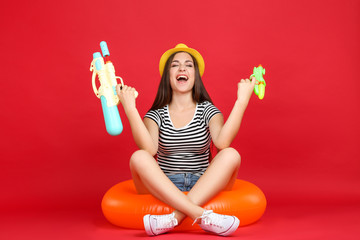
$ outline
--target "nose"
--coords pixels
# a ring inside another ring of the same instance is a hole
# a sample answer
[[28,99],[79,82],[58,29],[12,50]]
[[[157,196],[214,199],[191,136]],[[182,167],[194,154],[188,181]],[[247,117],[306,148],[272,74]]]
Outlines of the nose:
[[185,69],[185,64],[179,64],[179,69],[180,71],[184,71]]

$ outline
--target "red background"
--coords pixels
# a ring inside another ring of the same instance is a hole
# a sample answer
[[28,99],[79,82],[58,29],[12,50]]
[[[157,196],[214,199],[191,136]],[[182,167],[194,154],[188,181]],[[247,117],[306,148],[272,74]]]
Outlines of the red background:
[[[247,110],[239,133],[232,145],[242,156],[242,166],[238,177],[254,183],[263,190],[268,200],[268,210],[258,223],[238,230],[235,235],[247,239],[303,239],[336,238],[355,239],[359,233],[360,193],[360,126],[359,66],[360,62],[360,2],[355,0],[317,1],[159,1],[5,1],[0,9],[1,39],[1,152],[0,238],[5,239],[57,239],[112,239],[145,237],[145,231],[126,230],[112,226],[101,215],[100,203],[103,195],[112,185],[130,178],[128,159],[136,149],[124,111],[119,107],[124,126],[124,132],[116,138],[106,134],[100,102],[93,93],[89,68],[93,52],[100,51],[99,43],[103,40],[107,41],[116,72],[127,84],[135,87],[140,94],[136,104],[140,113],[144,115],[154,99],[159,81],[158,62],[163,52],[181,42],[198,50],[205,59],[206,66],[203,80],[216,105],[227,118],[236,98],[236,83],[242,78],[249,77],[253,67],[262,64],[266,69],[266,95],[262,101],[253,96]],[[209,238],[208,234],[197,232],[166,234],[164,238]]]

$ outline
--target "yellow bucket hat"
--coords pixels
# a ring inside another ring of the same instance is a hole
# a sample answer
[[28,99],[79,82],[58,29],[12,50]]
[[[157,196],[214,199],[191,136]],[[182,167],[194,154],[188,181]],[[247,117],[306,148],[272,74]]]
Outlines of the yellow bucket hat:
[[180,43],[175,46],[175,48],[170,49],[165,52],[161,57],[160,59],[159,66],[160,75],[162,76],[166,62],[170,56],[174,53],[179,52],[186,52],[192,55],[196,60],[199,68],[200,76],[202,76],[204,72],[205,64],[203,58],[199,52],[194,49],[188,47],[184,44]]

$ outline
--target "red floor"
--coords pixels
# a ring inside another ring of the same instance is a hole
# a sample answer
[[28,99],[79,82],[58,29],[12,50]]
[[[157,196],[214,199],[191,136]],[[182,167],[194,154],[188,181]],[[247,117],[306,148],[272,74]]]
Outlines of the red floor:
[[[284,204],[280,205],[270,203],[263,217],[256,223],[249,226],[239,228],[232,237],[237,237],[243,239],[274,239],[279,240],[284,239],[288,240],[297,239],[359,239],[360,231],[360,204],[354,203],[349,205],[345,204],[300,204],[296,205]],[[15,239],[95,239],[103,240],[110,239],[136,239],[148,237],[143,230],[131,230],[119,228],[108,223],[101,213],[99,208],[91,210],[58,210],[54,211],[50,210],[41,212],[37,211],[22,212],[9,212],[1,215],[0,222],[0,239],[4,239],[8,240]],[[155,237],[157,239],[214,239],[220,237],[211,235],[202,231],[194,231],[190,232],[174,232]]]

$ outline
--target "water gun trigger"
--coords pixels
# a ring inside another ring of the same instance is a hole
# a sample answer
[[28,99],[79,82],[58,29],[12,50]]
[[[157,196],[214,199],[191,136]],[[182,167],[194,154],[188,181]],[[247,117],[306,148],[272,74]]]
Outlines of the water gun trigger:
[[123,79],[120,77],[118,76],[115,77],[116,79],[120,79],[121,90],[124,85]]
[[255,74],[251,74],[253,75],[250,75],[249,79],[252,80],[252,78],[255,78],[255,85],[259,85],[260,83],[260,81],[256,79]]
[[[124,83],[122,78],[117,76],[114,78],[119,79],[120,79],[120,88],[121,90],[124,86]],[[138,92],[136,90],[134,93],[135,98],[139,97],[138,96]]]

